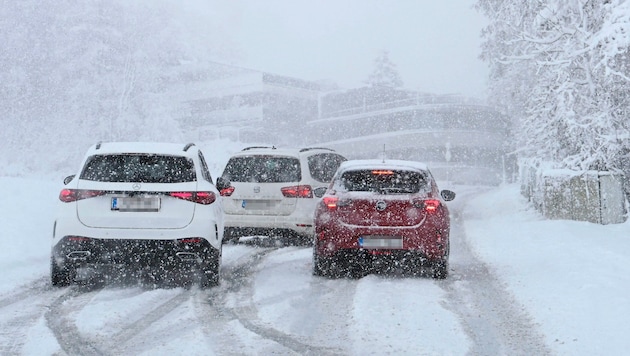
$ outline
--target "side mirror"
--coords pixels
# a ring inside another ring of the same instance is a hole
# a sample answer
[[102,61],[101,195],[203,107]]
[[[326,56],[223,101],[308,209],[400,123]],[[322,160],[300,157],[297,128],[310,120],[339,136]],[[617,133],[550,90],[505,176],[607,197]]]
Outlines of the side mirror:
[[456,193],[452,191],[448,190],[442,190],[440,193],[440,194],[445,201],[451,201],[455,199]]
[[65,177],[63,181],[64,185],[66,185],[72,181],[74,179],[75,175],[73,174],[74,175],[70,175],[66,177]]
[[228,180],[222,177],[218,177],[216,181],[216,187],[219,191],[228,188],[231,184],[232,183]]
[[327,189],[326,187],[318,187],[313,190],[313,193],[315,197],[320,198],[324,195]]

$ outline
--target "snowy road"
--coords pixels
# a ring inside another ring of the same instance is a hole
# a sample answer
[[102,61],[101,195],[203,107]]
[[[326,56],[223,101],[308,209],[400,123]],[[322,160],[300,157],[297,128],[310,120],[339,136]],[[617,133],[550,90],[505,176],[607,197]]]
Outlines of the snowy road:
[[528,315],[483,263],[471,251],[466,242],[462,209],[467,198],[465,193],[460,195],[451,210],[453,218],[450,278],[442,281],[421,277],[414,278],[391,275],[371,275],[357,280],[345,279],[330,280],[311,276],[311,249],[300,247],[261,247],[245,244],[224,246],[221,286],[208,290],[175,288],[161,289],[119,284],[76,286],[59,289],[50,287],[47,275],[2,295],[0,301],[0,355],[32,354],[105,355],[130,354],[297,354],[328,355],[399,354],[550,354],[543,337]]

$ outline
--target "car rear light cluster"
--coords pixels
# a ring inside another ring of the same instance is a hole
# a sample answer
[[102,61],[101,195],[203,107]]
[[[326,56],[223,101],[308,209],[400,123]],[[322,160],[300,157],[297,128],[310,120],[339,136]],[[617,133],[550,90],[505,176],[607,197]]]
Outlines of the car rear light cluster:
[[185,200],[204,205],[208,205],[213,203],[216,199],[215,193],[211,192],[169,192],[168,195],[176,198]]
[[425,200],[414,201],[414,205],[415,207],[423,209],[425,212],[430,213],[436,212],[439,208],[441,203],[440,200],[436,199],[423,199]]
[[313,198],[313,193],[312,189],[310,185],[299,185],[297,186],[293,186],[285,187],[281,188],[281,191],[284,196],[290,198]]
[[73,202],[79,200],[100,196],[107,194],[107,191],[95,190],[71,189],[62,189],[59,195],[59,199],[63,202]]
[[331,196],[327,196],[322,199],[322,203],[328,208],[332,210],[336,209],[338,205],[338,197]]
[[235,190],[235,188],[234,186],[230,186],[226,188],[220,190],[220,195],[223,196],[228,196],[228,197],[232,195]]

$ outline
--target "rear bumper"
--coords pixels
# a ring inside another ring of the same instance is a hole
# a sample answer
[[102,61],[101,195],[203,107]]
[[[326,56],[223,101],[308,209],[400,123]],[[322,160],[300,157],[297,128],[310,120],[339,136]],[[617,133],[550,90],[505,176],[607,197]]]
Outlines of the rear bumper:
[[68,236],[61,239],[52,249],[52,257],[57,265],[76,268],[85,267],[103,267],[124,266],[131,269],[154,268],[170,269],[193,265],[204,267],[217,261],[216,257],[220,250],[211,245],[207,240],[198,238],[194,239],[166,240],[103,239],[74,236]]
[[258,232],[261,235],[273,234],[284,231],[289,231],[300,236],[306,236],[310,238],[314,235],[314,223],[312,218],[302,217],[294,215],[282,216],[248,215],[235,215],[225,214],[225,223],[226,231],[230,231],[239,236],[248,236],[245,234]]
[[175,240],[183,238],[200,238],[205,240],[216,249],[220,249],[223,237],[223,222],[211,219],[195,219],[185,227],[176,229],[134,229],[130,228],[126,229],[112,228],[97,228],[86,226],[78,222],[75,217],[64,217],[57,219],[53,229],[53,240],[52,245],[54,250],[67,236],[78,236],[101,240],[117,240],[160,241]]
[[[340,225],[333,224],[326,226],[318,226],[316,233],[314,249],[319,256],[326,257],[334,257],[340,254],[375,255],[385,255],[402,258],[413,256],[432,261],[440,260],[448,255],[449,235],[449,229],[432,226],[423,226],[412,228],[394,228],[362,227],[356,228]],[[402,238],[403,244],[402,248],[388,249],[376,249],[364,248],[359,244],[359,239],[366,236],[377,236],[384,239],[391,238]]]

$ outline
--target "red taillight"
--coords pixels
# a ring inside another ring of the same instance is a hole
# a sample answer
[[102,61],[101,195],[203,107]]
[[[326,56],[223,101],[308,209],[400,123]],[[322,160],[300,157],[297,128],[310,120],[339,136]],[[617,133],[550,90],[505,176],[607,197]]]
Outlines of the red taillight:
[[313,194],[312,189],[310,185],[301,185],[295,186],[285,187],[281,188],[282,193],[285,197],[294,198],[313,198]]
[[90,198],[100,196],[107,194],[106,191],[93,190],[71,189],[62,189],[59,195],[59,199],[63,202],[73,202],[78,200]]
[[176,198],[185,200],[193,202],[200,204],[207,205],[212,204],[216,199],[216,195],[212,192],[172,192],[167,194]]
[[428,200],[424,200],[423,205],[424,210],[430,213],[437,211],[440,205],[440,201],[436,199],[426,199]]
[[372,173],[374,175],[392,175],[395,173],[391,170],[373,170]]
[[338,197],[334,197],[328,196],[322,199],[324,205],[328,208],[332,210],[336,209],[338,205]]
[[220,190],[220,195],[223,196],[231,196],[233,193],[235,189],[235,187],[234,186],[230,186],[226,188]]

